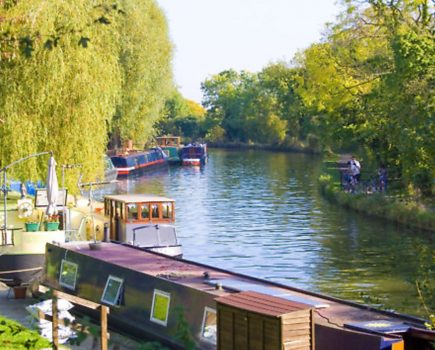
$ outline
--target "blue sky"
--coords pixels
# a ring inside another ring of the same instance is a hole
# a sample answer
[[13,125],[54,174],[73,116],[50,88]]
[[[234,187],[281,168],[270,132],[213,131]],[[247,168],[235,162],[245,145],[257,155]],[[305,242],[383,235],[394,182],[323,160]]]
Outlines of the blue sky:
[[175,46],[173,65],[176,82],[183,96],[201,103],[202,96],[200,85],[205,79],[226,69],[245,70],[257,72],[270,63],[282,60],[290,61],[296,52],[319,40],[327,22],[332,22],[339,13],[339,7],[334,0],[156,0],[164,11],[168,20],[171,39]]

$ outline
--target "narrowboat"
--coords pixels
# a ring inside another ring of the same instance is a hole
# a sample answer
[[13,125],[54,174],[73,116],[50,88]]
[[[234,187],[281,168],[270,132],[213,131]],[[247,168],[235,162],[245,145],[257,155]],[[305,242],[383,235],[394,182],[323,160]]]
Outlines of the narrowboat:
[[43,283],[47,287],[96,303],[110,307],[109,326],[126,332],[141,339],[157,340],[176,349],[186,348],[232,350],[277,349],[344,350],[394,350],[405,349],[422,350],[431,349],[431,342],[435,342],[435,332],[424,329],[424,320],[414,317],[381,310],[265,280],[182,259],[175,259],[158,253],[144,251],[136,247],[104,242],[100,250],[91,250],[88,245],[79,243],[67,244],[47,244]]
[[[152,195],[109,195],[104,198],[104,203],[90,203],[91,199],[83,198],[66,203],[66,191],[62,192],[57,203],[60,220],[57,227],[48,229],[45,225],[44,220],[46,205],[46,189],[37,189],[35,199],[28,198],[22,199],[9,199],[7,211],[8,229],[1,229],[0,246],[0,280],[10,285],[28,283],[41,275],[44,259],[46,242],[93,241],[111,240],[178,257],[182,257],[182,248],[178,242],[174,224],[175,218],[175,204],[173,199]],[[105,231],[105,223],[110,229],[110,233]],[[29,218],[34,218],[31,224],[29,226]]]
[[207,146],[206,144],[190,144],[181,148],[180,154],[182,165],[201,166],[206,164],[208,159]]
[[113,181],[117,179],[117,170],[112,161],[110,157],[108,157],[105,153],[104,158],[104,181]]
[[168,158],[168,160],[169,164],[173,165],[177,165],[181,164],[180,152],[181,146],[182,148],[181,142],[181,138],[177,136],[163,136],[155,138],[159,147],[163,150]]
[[124,177],[132,174],[136,174],[146,170],[153,169],[159,166],[167,165],[168,159],[165,153],[161,149],[157,147],[147,151],[130,150],[112,155],[111,158],[112,161],[117,170],[118,177]]

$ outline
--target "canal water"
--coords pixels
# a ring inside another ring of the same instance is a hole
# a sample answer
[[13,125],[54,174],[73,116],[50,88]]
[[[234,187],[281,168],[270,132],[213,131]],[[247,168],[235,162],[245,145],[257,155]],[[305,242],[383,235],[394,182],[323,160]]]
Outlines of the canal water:
[[104,192],[131,193],[153,193],[176,199],[176,227],[185,258],[203,263],[342,298],[420,316],[426,316],[419,301],[415,281],[427,278],[428,269],[433,268],[434,237],[427,233],[421,233],[386,222],[361,215],[333,205],[323,199],[316,186],[322,159],[311,155],[259,151],[233,151],[212,149],[210,153],[209,163],[203,168],[187,167],[171,167],[120,182],[105,189]]

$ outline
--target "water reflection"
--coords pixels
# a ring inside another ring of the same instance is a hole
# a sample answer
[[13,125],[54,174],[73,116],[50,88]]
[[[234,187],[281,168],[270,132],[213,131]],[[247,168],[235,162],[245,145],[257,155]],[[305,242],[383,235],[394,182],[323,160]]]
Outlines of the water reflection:
[[[416,315],[424,314],[416,297],[414,280],[422,271],[421,263],[422,251],[434,252],[433,237],[417,234],[384,222],[359,215],[331,205],[322,199],[317,190],[316,183],[321,163],[319,158],[307,155],[252,151],[235,151],[211,150],[210,161],[204,168],[186,167],[172,167],[139,177],[128,179],[104,189],[104,193],[154,193],[174,198],[176,202],[176,225],[186,258],[283,283],[348,299],[380,305]],[[429,260],[425,265],[433,268],[433,261]]]

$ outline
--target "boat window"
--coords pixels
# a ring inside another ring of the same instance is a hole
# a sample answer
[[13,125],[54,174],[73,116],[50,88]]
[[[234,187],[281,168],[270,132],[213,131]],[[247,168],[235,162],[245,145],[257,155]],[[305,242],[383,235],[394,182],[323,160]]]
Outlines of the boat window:
[[155,291],[154,289],[152,308],[150,320],[159,324],[166,326],[168,318],[170,301],[170,294],[156,289]]
[[162,218],[165,219],[171,219],[172,217],[172,203],[168,202],[166,203],[162,203]]
[[78,265],[69,261],[62,259],[59,280],[59,284],[69,289],[75,290],[76,281],[78,268]]
[[121,290],[123,282],[123,279],[110,275],[109,274],[104,290],[101,300],[103,302],[110,305],[119,305],[120,302]]
[[138,218],[138,207],[136,203],[131,203],[127,204],[127,209],[128,215],[127,217],[129,220],[134,219],[132,220],[137,220]]
[[152,214],[152,218],[159,218],[159,208],[158,204],[152,204],[151,206]]
[[122,206],[120,202],[114,202],[115,204],[115,214],[116,212],[121,219],[122,217],[122,215],[121,210]]
[[142,204],[141,207],[142,211],[141,209],[141,218],[147,220],[145,219],[149,219],[149,214],[150,210],[149,208],[149,204]]
[[216,344],[217,334],[217,321],[216,310],[213,309],[208,307],[205,307],[201,331],[201,337],[206,340],[213,343],[214,344]]

